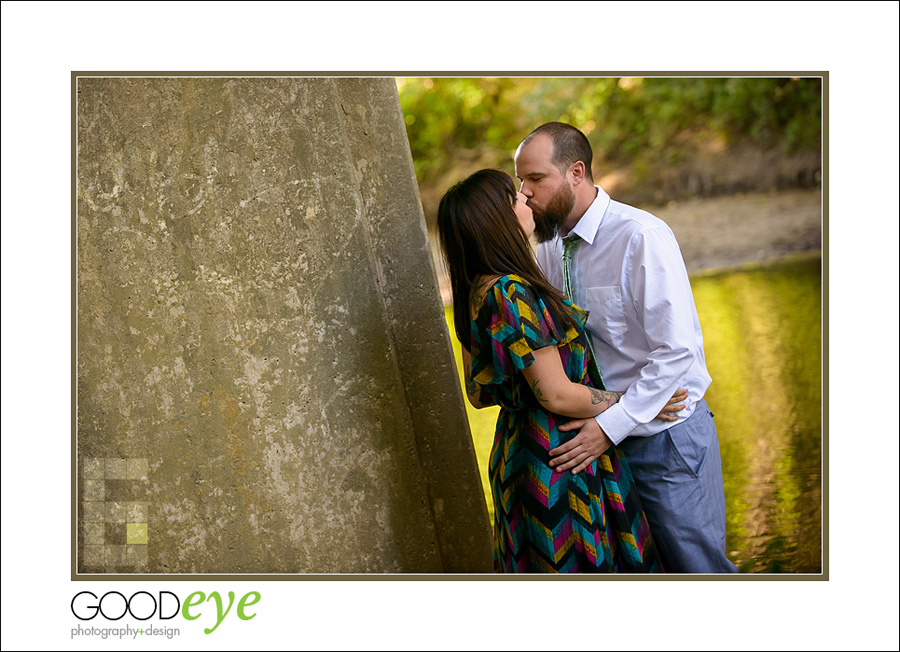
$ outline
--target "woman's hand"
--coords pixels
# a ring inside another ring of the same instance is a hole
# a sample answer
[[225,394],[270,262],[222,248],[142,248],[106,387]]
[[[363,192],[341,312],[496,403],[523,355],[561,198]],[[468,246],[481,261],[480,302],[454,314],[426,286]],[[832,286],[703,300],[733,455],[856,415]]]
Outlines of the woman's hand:
[[682,410],[687,406],[682,402],[687,399],[688,395],[687,391],[683,389],[678,389],[661,411],[656,418],[671,422],[678,421],[678,417],[672,415],[674,413]]

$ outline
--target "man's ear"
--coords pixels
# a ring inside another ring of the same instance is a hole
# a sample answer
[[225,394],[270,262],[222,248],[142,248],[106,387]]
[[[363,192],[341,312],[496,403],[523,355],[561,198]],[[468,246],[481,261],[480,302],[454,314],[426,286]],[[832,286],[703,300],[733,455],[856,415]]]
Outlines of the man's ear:
[[570,168],[570,172],[572,173],[573,181],[574,185],[579,185],[585,181],[585,164],[581,161],[575,161]]

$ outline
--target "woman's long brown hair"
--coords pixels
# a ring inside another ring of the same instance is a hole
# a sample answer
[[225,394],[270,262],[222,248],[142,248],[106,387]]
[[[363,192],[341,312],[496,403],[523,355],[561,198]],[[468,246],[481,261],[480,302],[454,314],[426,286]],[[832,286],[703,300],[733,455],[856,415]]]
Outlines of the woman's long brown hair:
[[470,295],[479,275],[492,276],[518,275],[537,291],[558,321],[567,326],[572,323],[572,316],[563,303],[563,294],[549,283],[540,270],[526,236],[519,223],[514,210],[517,193],[512,179],[505,173],[495,170],[481,170],[455,185],[442,196],[438,211],[438,223],[441,245],[450,273],[455,328],[458,339],[466,349],[470,349],[471,341]]

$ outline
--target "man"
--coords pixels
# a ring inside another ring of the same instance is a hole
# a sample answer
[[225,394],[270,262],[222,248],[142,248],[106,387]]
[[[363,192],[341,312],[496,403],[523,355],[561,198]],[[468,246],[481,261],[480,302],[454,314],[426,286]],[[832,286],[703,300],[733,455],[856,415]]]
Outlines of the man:
[[[618,445],[629,462],[652,532],[669,572],[700,573],[737,572],[735,565],[726,557],[724,492],[718,443],[713,417],[703,397],[712,380],[706,367],[700,326],[685,266],[674,235],[665,223],[648,213],[615,201],[591,180],[592,151],[586,137],[573,126],[550,122],[533,131],[521,143],[515,156],[516,174],[535,220],[539,263],[550,282],[571,294],[574,303],[590,311],[588,331],[606,389],[626,392],[618,403],[594,419],[573,421],[562,429],[580,430],[575,438],[550,452],[556,470],[580,472],[612,445]],[[679,387],[689,392],[675,425],[655,418]]]

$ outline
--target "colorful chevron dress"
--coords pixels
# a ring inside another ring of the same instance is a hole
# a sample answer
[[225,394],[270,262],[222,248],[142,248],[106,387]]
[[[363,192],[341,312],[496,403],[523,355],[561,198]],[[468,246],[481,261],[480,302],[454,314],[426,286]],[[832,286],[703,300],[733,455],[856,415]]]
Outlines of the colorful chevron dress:
[[558,347],[564,368],[571,381],[596,387],[597,379],[590,379],[594,369],[584,330],[588,313],[567,301],[577,324],[568,328],[556,321],[536,291],[521,278],[512,274],[496,280],[473,310],[470,377],[479,388],[481,404],[501,406],[488,470],[495,508],[494,537],[495,570],[508,573],[539,572],[563,573],[606,572],[646,573],[663,571],[624,456],[613,448],[577,475],[552,471],[548,452],[578,434],[560,432],[557,427],[571,419],[543,410],[520,372],[534,361],[532,351],[554,344]]

